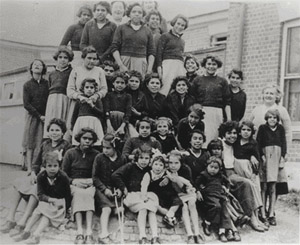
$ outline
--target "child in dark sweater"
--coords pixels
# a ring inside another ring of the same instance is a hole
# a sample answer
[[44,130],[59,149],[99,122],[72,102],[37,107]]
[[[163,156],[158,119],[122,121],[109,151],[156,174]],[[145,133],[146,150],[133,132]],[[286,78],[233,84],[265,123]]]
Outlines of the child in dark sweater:
[[113,90],[113,81],[112,81],[114,77],[115,72],[119,69],[118,65],[113,62],[114,61],[109,60],[105,60],[102,66],[105,73],[106,80],[107,84],[108,92],[114,91]]

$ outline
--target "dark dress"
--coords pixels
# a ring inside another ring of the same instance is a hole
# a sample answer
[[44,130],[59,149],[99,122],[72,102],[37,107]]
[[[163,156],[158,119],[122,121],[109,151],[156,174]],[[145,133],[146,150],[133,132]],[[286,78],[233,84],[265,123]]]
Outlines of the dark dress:
[[232,86],[230,85],[229,84],[231,96],[231,106],[230,104],[231,110],[231,118],[233,121],[237,121],[239,122],[243,117],[245,113],[247,96],[244,90],[240,89],[239,92],[235,93],[232,92]]
[[162,153],[165,154],[169,153],[170,152],[176,148],[179,149],[177,142],[174,135],[171,133],[167,134],[165,139],[161,138],[161,136],[157,133],[159,132],[154,132],[152,135],[160,142],[162,149]]

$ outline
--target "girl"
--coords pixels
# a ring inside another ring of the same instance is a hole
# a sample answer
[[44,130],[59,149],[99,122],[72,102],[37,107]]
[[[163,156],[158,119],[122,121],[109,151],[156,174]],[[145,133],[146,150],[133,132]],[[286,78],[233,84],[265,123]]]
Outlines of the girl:
[[[38,193],[39,203],[26,225],[25,229],[20,233],[12,239],[17,242],[24,240],[26,244],[39,244],[41,234],[50,224],[55,227],[59,227],[63,222],[66,214],[66,210],[70,207],[71,201],[71,193],[70,189],[69,180],[66,174],[59,169],[60,162],[59,158],[60,158],[59,154],[54,152],[50,152],[46,154],[44,159],[45,171],[41,172],[37,177],[37,187]],[[35,231],[31,234],[31,230],[34,225],[39,219],[40,221]]]
[[109,60],[105,60],[103,63],[103,69],[105,73],[106,80],[108,89],[108,93],[109,92],[113,91],[113,81],[112,81],[114,77],[115,72],[118,70],[118,65],[116,65],[113,61]]
[[127,22],[128,21],[126,16],[125,15],[126,9],[127,7],[125,2],[123,1],[112,1],[111,4],[111,15],[109,19],[118,26]]
[[[56,66],[56,70],[49,74],[49,95],[46,108],[45,119],[45,125],[48,125],[49,121],[53,118],[59,118],[65,121],[67,120],[67,115],[69,107],[69,99],[66,94],[67,85],[70,74],[72,70],[70,63],[73,59],[74,55],[72,51],[65,46],[60,46],[52,58],[57,62]],[[46,127],[44,127],[44,138],[48,137]]]
[[188,150],[189,155],[185,156],[183,156],[182,162],[189,166],[192,172],[192,178],[193,184],[196,179],[196,178],[201,172],[205,170],[207,161],[209,159],[210,155],[205,149],[202,149],[202,145],[203,145],[206,139],[206,138],[203,132],[198,129],[194,129],[190,135],[190,146],[191,146]]
[[[205,114],[204,123],[206,127],[204,132],[207,138],[207,143],[218,137],[218,133],[217,129],[223,121],[223,107],[226,114],[227,120],[231,120],[230,107],[231,101],[231,97],[228,83],[226,79],[217,75],[217,70],[222,67],[222,62],[216,56],[209,55],[202,60],[201,65],[205,70],[204,75],[196,77],[193,82],[191,89],[192,94],[198,103],[202,104]],[[208,147],[205,143],[204,148]]]
[[149,170],[149,165],[151,158],[151,147],[148,145],[142,145],[134,151],[134,158],[135,162],[128,163],[117,170],[112,174],[112,179],[116,187],[120,189],[125,196],[124,203],[129,209],[132,213],[138,213],[137,221],[139,230],[139,238],[140,236],[139,244],[144,244],[148,243],[146,236],[146,221],[148,216],[151,231],[152,239],[152,243],[159,243],[156,213],[158,206],[158,197],[152,192],[147,192],[147,198],[141,195],[141,182],[145,173]]
[[120,71],[134,70],[139,71],[142,75],[144,77],[146,73],[151,73],[154,61],[155,50],[154,49],[153,38],[151,32],[148,27],[145,26],[142,19],[145,13],[139,3],[134,3],[128,7],[127,11],[127,15],[130,19],[128,23],[120,25],[116,30],[114,36],[111,48],[112,54],[120,68]]
[[105,60],[112,59],[109,48],[112,42],[114,33],[117,27],[115,23],[111,22],[107,19],[107,14],[111,14],[111,8],[109,3],[105,1],[101,1],[93,5],[94,6],[93,10],[94,14],[94,18],[86,23],[82,33],[80,44],[81,51],[88,46],[93,46],[96,50],[99,57],[101,64]]
[[238,121],[238,122],[244,117],[246,106],[247,97],[246,94],[242,88],[241,90],[241,83],[243,80],[243,72],[240,70],[235,69],[231,70],[228,76],[230,82],[229,89],[230,87],[231,97],[231,103],[230,107],[231,111],[231,119],[234,121]]
[[[200,173],[196,180],[196,185],[198,192],[197,191],[199,201],[203,201],[203,206],[205,213],[205,218],[203,224],[204,231],[206,235],[210,235],[210,226],[214,225],[218,226],[219,230],[219,238],[221,242],[234,241],[240,241],[241,239],[239,234],[236,228],[232,222],[226,205],[226,194],[229,190],[228,189],[230,184],[228,180],[225,176],[221,174],[222,160],[216,157],[212,156],[207,162],[206,169]],[[235,232],[232,232],[234,228]]]
[[260,152],[263,161],[261,170],[262,194],[262,199],[265,206],[265,198],[267,187],[269,190],[269,205],[268,212],[269,216],[268,220],[270,224],[274,226],[277,224],[276,219],[274,215],[275,211],[276,193],[276,183],[280,172],[284,167],[284,163],[286,160],[287,146],[284,127],[279,124],[280,120],[280,116],[279,111],[275,109],[271,109],[265,114],[265,118],[266,124],[260,126],[258,132],[257,136],[257,140],[259,147]]
[[43,78],[46,73],[47,68],[45,64],[42,60],[36,59],[30,64],[29,70],[32,78],[23,85],[23,101],[24,107],[26,111],[25,116],[25,123],[23,139],[22,146],[26,154],[26,163],[28,172],[31,172],[32,163],[35,159],[34,158],[41,144],[43,136],[43,130],[45,118],[45,114],[47,102],[49,91],[48,81]]
[[138,130],[139,136],[137,137],[129,138],[125,143],[122,154],[123,155],[129,160],[133,160],[134,156],[135,155],[132,155],[133,150],[139,148],[140,145],[146,144],[150,146],[155,149],[157,149],[161,151],[161,144],[152,136],[151,135],[151,131],[153,127],[152,124],[153,124],[151,120],[147,117],[143,117],[140,121],[137,122],[136,126],[137,132]]
[[185,43],[181,37],[184,31],[188,26],[188,20],[184,15],[178,14],[180,15],[175,16],[171,23],[172,29],[167,33],[162,34],[158,43],[156,59],[157,59],[158,73],[163,82],[162,93],[167,96],[169,92],[172,82],[175,77],[180,76],[185,74],[183,63],[183,55]]
[[101,142],[104,134],[101,122],[101,118],[103,118],[103,106],[101,101],[99,97],[95,103],[90,98],[95,95],[98,89],[97,83],[96,83],[95,79],[84,79],[81,85],[81,89],[79,89],[83,92],[83,96],[88,99],[82,102],[78,101],[75,106],[71,123],[71,130],[73,131],[72,144],[77,145],[81,142],[76,142],[75,137],[80,130],[84,127],[88,127],[94,130],[97,133],[98,141],[93,145],[98,146],[102,143]]
[[[77,244],[82,244],[84,243],[89,244],[94,243],[94,239],[92,235],[92,219],[95,208],[94,202],[95,188],[93,185],[92,174],[93,163],[96,156],[99,152],[95,150],[92,146],[97,140],[97,134],[91,128],[82,128],[74,138],[80,143],[80,145],[67,151],[63,160],[62,169],[68,175],[71,186],[71,193],[73,197],[72,202],[72,214],[76,221],[77,229],[77,234],[74,243]],[[86,224],[86,236],[83,235],[83,214],[85,214]]]
[[172,84],[171,87],[171,91],[168,95],[166,99],[167,115],[171,118],[174,125],[177,126],[179,121],[183,118],[188,116],[187,112],[189,107],[193,105],[195,103],[195,99],[189,94],[189,83],[186,77],[182,76],[179,76],[174,79]]
[[179,147],[174,135],[173,135],[171,131],[172,127],[172,123],[171,119],[165,117],[161,117],[156,120],[156,131],[152,134],[160,143],[162,147],[162,153],[165,154],[169,153],[170,151],[175,149],[179,149]]
[[[131,116],[132,100],[131,95],[127,94],[125,89],[128,81],[126,74],[122,72],[117,72],[112,80],[113,82],[114,91],[108,93],[104,100],[104,104],[105,114],[106,118],[107,132],[120,136],[123,138],[125,134],[125,129],[128,137],[129,120]],[[131,125],[132,129],[134,127]],[[134,134],[137,136],[137,133]]]
[[190,140],[189,136],[194,129],[198,129],[203,132],[204,132],[205,126],[202,120],[204,118],[204,114],[205,114],[202,110],[202,106],[199,104],[195,104],[191,106],[190,106],[188,110],[188,116],[180,120],[178,124],[177,131],[177,138],[179,142],[181,147],[186,150],[190,147]]
[[184,67],[186,71],[186,77],[188,80],[190,87],[192,86],[194,80],[198,75],[197,71],[198,71],[200,66],[198,61],[197,60],[193,55],[189,54],[188,53],[184,61]]
[[[11,203],[9,212],[7,218],[6,222],[0,229],[4,233],[9,232],[10,236],[13,237],[23,231],[26,223],[28,219],[37,205],[38,201],[36,181],[38,173],[43,171],[45,167],[43,164],[46,154],[50,152],[58,152],[60,157],[60,163],[62,162],[62,158],[65,153],[71,146],[67,141],[63,139],[63,136],[66,131],[66,127],[65,122],[60,119],[53,118],[47,126],[47,130],[50,137],[44,141],[41,145],[35,161],[32,167],[32,171],[29,176],[24,177],[16,180],[13,185],[13,189],[10,193]],[[15,216],[18,206],[21,201],[23,197],[27,202],[26,208],[25,208],[23,216],[19,219],[17,223],[14,222]]]
[[117,140],[115,136],[111,134],[106,134],[103,139],[102,145],[103,147],[103,153],[97,155],[94,161],[93,166],[93,182],[96,189],[96,203],[98,203],[97,207],[101,208],[102,212],[100,218],[101,230],[101,234],[99,234],[98,243],[108,244],[112,242],[109,237],[108,227],[109,217],[112,211],[112,210],[116,208],[114,200],[115,194],[119,199],[121,196],[121,191],[118,189],[113,190],[115,186],[112,180],[112,173],[122,166],[126,164],[126,159],[122,156],[116,151],[116,146]]
[[[170,152],[168,157],[169,163],[169,171],[167,171],[167,176],[178,193],[178,195],[183,203],[182,212],[182,217],[188,237],[187,244],[196,243],[204,243],[204,237],[200,232],[198,220],[198,213],[196,207],[196,196],[195,189],[190,181],[192,181],[190,168],[187,166],[182,167],[182,162],[181,155],[179,151],[174,150]],[[191,223],[192,223],[194,230],[194,234],[192,230]],[[186,170],[184,175],[184,169]]]

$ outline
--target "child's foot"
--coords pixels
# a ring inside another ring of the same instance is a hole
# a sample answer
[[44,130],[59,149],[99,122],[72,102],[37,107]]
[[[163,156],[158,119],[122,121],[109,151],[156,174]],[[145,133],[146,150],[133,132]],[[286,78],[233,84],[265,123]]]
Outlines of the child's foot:
[[204,221],[203,220],[202,227],[203,225],[203,230],[205,235],[210,236],[211,234],[211,228],[210,224],[208,224]]
[[25,242],[24,240],[24,243],[29,244],[39,244],[40,242],[40,237],[32,235],[33,236],[29,237]]
[[13,229],[10,230],[9,235],[11,237],[13,237],[19,234],[24,230],[25,226],[16,225]]
[[271,216],[273,217],[269,217],[268,220],[270,225],[274,226],[278,225],[277,224],[275,216]]
[[225,233],[220,233],[219,236],[219,240],[222,242],[227,242],[228,241],[225,235]]
[[205,243],[205,239],[204,236],[203,236],[200,234],[196,235],[194,237],[194,242],[197,244],[204,244]]
[[147,244],[148,242],[147,238],[146,237],[142,237],[139,241],[139,244]]
[[85,239],[83,234],[78,234],[75,239],[74,244],[84,244]]
[[175,218],[176,221],[176,218],[174,217],[172,217],[164,216],[163,219],[163,221],[167,224],[172,227],[174,227],[174,218]]
[[232,230],[227,230],[226,235],[227,242],[228,241],[234,241],[234,237],[233,232]]
[[151,244],[160,244],[160,242],[159,237],[153,237],[151,240]]
[[238,231],[234,231],[233,233],[234,239],[234,241],[241,241],[241,239],[240,235]]
[[108,234],[107,236],[103,237],[98,237],[98,243],[101,244],[111,244],[111,240]]
[[95,239],[94,241],[93,235],[86,235],[84,241],[85,244],[94,244],[95,243]]
[[3,233],[7,233],[16,226],[16,222],[11,221],[7,221],[0,227],[0,231]]
[[194,240],[194,236],[190,235],[192,236],[188,236],[187,240],[187,244],[194,244],[195,242]]
[[17,242],[28,239],[30,237],[31,233],[29,232],[24,231],[19,234],[13,237],[13,239],[16,243]]

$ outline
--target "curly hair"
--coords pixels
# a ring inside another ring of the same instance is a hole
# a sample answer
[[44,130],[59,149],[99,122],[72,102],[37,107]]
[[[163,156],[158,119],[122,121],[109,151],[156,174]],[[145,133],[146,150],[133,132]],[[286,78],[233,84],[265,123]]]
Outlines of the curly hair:
[[176,85],[177,87],[178,82],[183,81],[185,82],[189,90],[190,88],[190,84],[187,77],[185,76],[178,76],[174,78],[172,83],[171,86],[171,90],[176,90]]
[[233,69],[229,72],[228,76],[229,80],[233,74],[237,74],[240,78],[242,81],[244,79],[243,74],[243,72],[241,70],[237,69]]
[[150,129],[152,133],[155,128],[155,121],[152,119],[146,116],[141,119],[137,121],[135,126],[137,131],[139,131],[139,130],[141,123],[142,122],[146,122],[150,124]]
[[53,58],[56,62],[58,58],[58,55],[59,57],[60,53],[63,53],[66,54],[68,57],[70,63],[73,59],[74,58],[74,54],[73,51],[68,48],[67,46],[63,45],[61,46],[59,46],[58,49],[53,56]]
[[142,8],[141,4],[140,4],[136,2],[128,6],[126,13],[126,16],[130,17],[130,14],[133,8],[137,6],[139,6],[142,10],[142,14],[143,12],[142,16],[144,17],[146,14],[145,10]]
[[160,82],[161,88],[163,84],[162,81],[159,77],[158,73],[149,73],[151,74],[146,74],[144,82],[145,85],[147,86],[152,79],[158,79]]
[[212,55],[208,55],[201,61],[201,65],[204,69],[208,60],[209,59],[210,59],[215,62],[216,62],[216,63],[219,69],[220,68],[221,68],[223,64],[221,60],[217,57]]
[[128,81],[131,77],[135,77],[139,79],[140,83],[142,82],[143,78],[141,73],[135,70],[129,70],[128,72],[127,70]]
[[204,142],[206,142],[206,137],[203,131],[202,131],[198,129],[194,129],[189,135],[189,140],[191,141],[192,138],[194,134],[197,134],[195,133],[202,135],[203,141]]
[[117,78],[122,78],[125,82],[127,85],[128,81],[128,76],[126,72],[116,71],[118,72],[115,72],[112,79],[112,83],[113,83],[115,82]]
[[156,119],[155,122],[155,127],[157,128],[158,125],[162,122],[166,122],[168,126],[169,130],[172,129],[173,125],[172,120],[170,118],[166,117],[160,117]]
[[87,133],[91,133],[93,139],[93,143],[95,143],[98,139],[98,137],[94,130],[88,127],[85,127],[81,129],[75,136],[76,137],[74,137],[77,142],[80,143],[80,141],[83,135]]
[[245,126],[246,126],[250,128],[251,130],[251,134],[250,138],[252,138],[252,137],[255,133],[256,130],[253,122],[249,120],[244,120],[240,123],[238,133],[241,133],[241,131],[244,125]]
[[152,15],[158,16],[160,20],[159,22],[161,23],[162,19],[162,16],[158,10],[151,10],[145,17],[146,22],[150,22],[149,21]]
[[55,124],[56,125],[60,127],[63,134],[67,131],[67,129],[65,121],[61,119],[57,118],[53,118],[53,120],[52,118],[47,126],[47,132],[49,132],[51,125]]
[[162,156],[154,156],[152,160],[151,158],[151,161],[150,166],[152,166],[154,162],[158,161],[163,163],[165,168],[167,165],[167,163],[164,157]]
[[134,160],[137,161],[138,161],[139,156],[141,156],[143,154],[149,154],[149,155],[151,159],[152,153],[152,148],[149,144],[145,143],[143,144],[139,147],[134,150],[133,149],[132,155],[134,155]]
[[116,71],[119,69],[118,63],[117,65],[115,62],[114,62],[110,60],[104,60],[103,64],[101,65],[104,70],[105,66],[108,66],[113,68],[115,72]]
[[222,160],[220,158],[213,156],[211,156],[207,161],[207,165],[206,166],[210,165],[212,163],[217,163],[219,167],[219,169],[221,169],[223,165]]
[[91,7],[87,5],[84,5],[80,7],[77,13],[77,17],[81,17],[82,13],[82,12],[86,11],[89,12],[89,13],[91,17],[93,16],[93,12]]
[[187,61],[191,59],[192,60],[195,62],[199,70],[200,65],[197,59],[197,58],[190,54],[186,54],[188,55],[186,56],[184,62],[184,66],[186,69],[186,65]]
[[98,90],[98,85],[95,79],[91,78],[87,78],[83,80],[81,84],[81,86],[79,90],[83,93],[84,93],[84,88],[86,83],[90,83],[94,85],[95,89],[95,92],[99,91]]
[[96,49],[92,46],[89,46],[85,47],[82,51],[81,59],[82,57],[83,59],[87,57],[86,56],[90,53],[95,53],[97,56],[98,58],[98,55]]
[[187,17],[181,14],[176,15],[172,20],[171,19],[170,25],[173,27],[177,21],[179,19],[180,19],[184,20],[186,24],[184,29],[187,29],[189,24],[189,21]]
[[54,151],[46,153],[44,157],[43,156],[43,161],[42,161],[44,166],[46,166],[48,162],[49,163],[57,162],[60,166],[59,154],[56,152],[52,152]]
[[40,59],[34,59],[30,65],[29,67],[29,71],[32,77],[33,74],[32,69],[32,67],[35,61],[37,61],[41,62],[43,67],[42,72],[41,76],[42,75],[45,75],[47,71],[47,67],[45,63]]
[[263,88],[262,93],[262,94],[264,93],[266,89],[274,89],[275,91],[275,103],[278,104],[279,104],[283,95],[282,91],[280,90],[279,86],[278,86],[274,84],[269,84]]
[[234,121],[228,121],[223,123],[219,126],[218,131],[219,131],[219,135],[221,138],[225,137],[226,132],[230,132],[234,129],[236,129],[237,133],[238,132],[238,128],[239,128],[238,122]]
[[203,108],[201,104],[196,103],[194,104],[188,108],[188,114],[190,114],[192,112],[196,113],[200,119],[201,120],[205,119],[204,118],[205,112],[202,110]]

